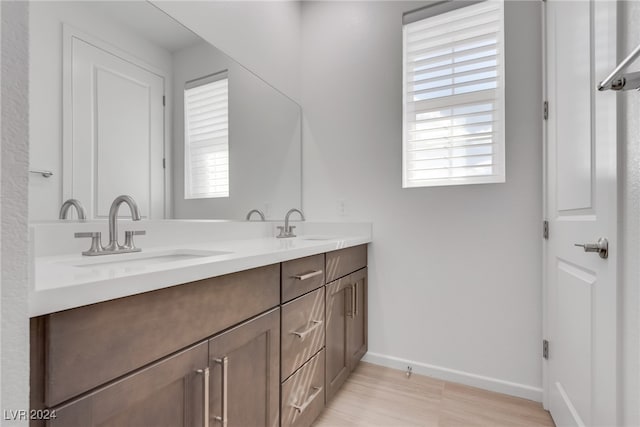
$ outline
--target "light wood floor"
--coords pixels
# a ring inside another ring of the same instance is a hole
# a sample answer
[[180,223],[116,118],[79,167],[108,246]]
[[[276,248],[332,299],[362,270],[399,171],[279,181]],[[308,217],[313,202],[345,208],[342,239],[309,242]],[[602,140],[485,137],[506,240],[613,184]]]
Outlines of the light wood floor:
[[555,426],[550,415],[536,402],[413,374],[408,380],[403,372],[363,362],[362,361],[316,422],[313,427],[361,426],[488,426],[494,427],[509,426]]

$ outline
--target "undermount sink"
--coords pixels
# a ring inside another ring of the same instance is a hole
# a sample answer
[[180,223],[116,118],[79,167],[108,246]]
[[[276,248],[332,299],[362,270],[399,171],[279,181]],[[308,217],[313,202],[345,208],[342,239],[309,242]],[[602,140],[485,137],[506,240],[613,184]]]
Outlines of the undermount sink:
[[143,252],[132,254],[124,254],[106,255],[94,257],[87,257],[79,261],[69,262],[64,263],[76,267],[88,268],[103,267],[111,268],[124,267],[138,267],[181,261],[226,255],[233,252],[220,251],[181,249],[171,250],[152,252],[147,253]]
[[308,235],[306,236],[299,236],[301,240],[315,240],[319,241],[324,240],[333,240],[337,238],[335,236],[315,235]]

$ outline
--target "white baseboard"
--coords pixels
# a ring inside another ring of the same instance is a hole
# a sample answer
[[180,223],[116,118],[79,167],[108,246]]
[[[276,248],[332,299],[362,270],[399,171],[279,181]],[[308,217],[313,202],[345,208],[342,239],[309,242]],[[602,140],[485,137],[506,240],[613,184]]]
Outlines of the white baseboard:
[[412,367],[412,372],[418,374],[475,387],[540,402],[542,402],[543,392],[542,388],[534,387],[461,371],[400,358],[376,353],[368,352],[362,360],[370,363],[404,371],[410,366]]

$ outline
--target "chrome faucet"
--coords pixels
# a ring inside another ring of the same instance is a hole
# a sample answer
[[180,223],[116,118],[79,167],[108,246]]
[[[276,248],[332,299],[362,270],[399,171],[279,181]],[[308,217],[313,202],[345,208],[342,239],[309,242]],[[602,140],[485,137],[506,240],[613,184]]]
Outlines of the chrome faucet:
[[103,248],[101,241],[101,232],[95,232],[75,233],[75,238],[87,237],[92,239],[91,248],[87,251],[82,252],[83,255],[91,256],[100,255],[105,255],[121,253],[140,252],[142,249],[135,247],[133,240],[133,236],[146,234],[146,231],[125,231],[125,241],[123,245],[119,245],[118,240],[117,223],[117,219],[119,208],[122,203],[126,203],[130,209],[133,221],[138,221],[141,219],[137,204],[131,196],[121,195],[114,200],[110,208],[109,215],[109,244]]
[[289,218],[291,214],[297,212],[300,216],[302,221],[306,220],[303,213],[300,209],[293,208],[288,211],[285,216],[285,222],[284,226],[280,226],[276,227],[281,231],[277,237],[278,238],[284,238],[297,237],[293,232],[294,226],[289,226]]
[[[137,204],[133,199],[133,198],[127,195],[122,195],[117,197],[112,203],[109,213],[109,244],[103,249],[106,251],[115,251],[122,250],[127,248],[118,244],[117,219],[119,208],[122,203],[126,203],[130,209],[133,221],[137,221],[141,220]],[[132,239],[132,236],[126,236],[125,242]]]
[[77,213],[78,220],[86,220],[86,212],[82,204],[79,200],[75,199],[67,199],[62,205],[59,214],[59,219],[67,219],[69,210],[73,206]]
[[262,221],[265,221],[265,216],[262,211],[261,211],[257,209],[252,209],[247,213],[246,218],[247,221],[250,221],[250,219],[253,213],[257,213]]

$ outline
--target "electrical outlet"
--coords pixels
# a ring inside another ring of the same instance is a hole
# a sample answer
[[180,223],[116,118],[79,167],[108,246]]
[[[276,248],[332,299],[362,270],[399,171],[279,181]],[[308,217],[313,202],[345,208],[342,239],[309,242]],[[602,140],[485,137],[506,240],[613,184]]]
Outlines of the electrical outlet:
[[337,212],[339,216],[346,216],[347,214],[347,205],[345,200],[343,199],[339,199],[337,202]]

